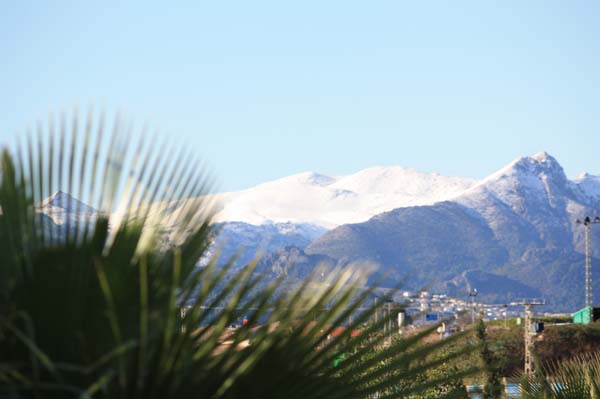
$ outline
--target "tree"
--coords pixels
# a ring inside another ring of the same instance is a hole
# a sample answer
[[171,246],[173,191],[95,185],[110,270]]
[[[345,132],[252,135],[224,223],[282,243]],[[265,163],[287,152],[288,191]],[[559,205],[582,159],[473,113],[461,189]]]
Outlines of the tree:
[[483,394],[484,399],[496,399],[502,396],[503,387],[498,367],[497,361],[493,352],[490,350],[486,331],[486,327],[482,319],[479,319],[477,327],[477,336],[480,342],[480,355],[483,366],[483,370],[485,374],[486,381]]

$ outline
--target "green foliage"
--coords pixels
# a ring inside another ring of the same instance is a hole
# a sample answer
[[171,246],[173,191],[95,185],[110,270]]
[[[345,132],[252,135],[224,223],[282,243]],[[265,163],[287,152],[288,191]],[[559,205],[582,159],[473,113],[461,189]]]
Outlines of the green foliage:
[[523,332],[521,326],[509,323],[508,327],[500,326],[488,326],[486,331],[490,349],[494,354],[498,371],[501,376],[513,376],[522,370],[524,362],[524,347]]
[[587,353],[600,352],[600,323],[586,324],[588,325],[575,324],[559,326],[548,326],[545,330],[543,336],[543,340],[536,342],[535,351],[542,365],[543,364],[554,362],[568,360],[579,355],[583,355]]
[[530,381],[524,378],[522,386],[523,394],[523,399],[595,399],[600,397],[600,355],[597,353],[592,355],[579,356],[567,361],[552,363],[547,366]]
[[502,386],[501,377],[498,366],[496,357],[492,351],[490,350],[486,332],[486,327],[482,319],[480,319],[477,326],[477,331],[476,333],[481,345],[480,354],[481,360],[483,364],[483,368],[486,377],[485,386],[483,394],[484,399],[495,399],[501,397],[503,388]]
[[[385,337],[375,334],[388,319],[362,328],[374,309],[361,310],[371,291],[362,287],[366,277],[351,268],[330,273],[321,284],[306,280],[298,287],[279,291],[280,280],[265,286],[251,265],[233,274],[233,260],[219,268],[213,256],[204,267],[196,266],[211,244],[211,209],[204,196],[210,181],[189,157],[143,139],[133,148],[130,131],[123,132],[123,122],[117,119],[112,134],[107,138],[102,117],[96,127],[91,116],[84,126],[83,141],[78,141],[79,121],[60,122],[58,137],[52,124],[46,141],[29,142],[23,151],[1,153],[0,215],[0,396],[12,398],[306,398],[399,397],[415,395],[472,372],[448,367],[457,354],[440,351],[446,343],[419,344],[425,333],[384,346]],[[94,217],[67,218],[58,224],[36,208],[40,201],[61,187],[100,210]],[[352,316],[354,321],[341,335],[328,339],[334,329]],[[227,328],[246,314],[248,325],[234,330]],[[185,204],[176,214],[168,213],[173,204]],[[443,373],[428,375],[429,371],[444,364]],[[351,330],[362,327],[361,335],[351,336]],[[332,367],[341,352],[346,357]]]
[[[536,362],[542,365],[554,362],[561,362],[588,353],[600,352],[600,322],[586,325],[546,325],[544,332],[535,342],[534,351]],[[514,319],[507,320],[506,327],[503,320],[495,321],[486,323],[486,332],[489,350],[493,353],[499,372],[501,376],[513,376],[522,372],[524,357],[523,327],[516,325]]]
[[[433,326],[420,331],[411,337],[394,337],[392,341],[393,345],[401,345],[408,352],[399,357],[381,360],[372,364],[373,375],[379,375],[378,380],[371,380],[372,384],[380,383],[386,379],[398,375],[406,376],[395,386],[382,388],[379,392],[380,397],[401,397],[410,391],[410,398],[421,399],[466,398],[466,391],[462,378],[473,375],[477,370],[477,366],[463,361],[472,354],[474,348],[466,344],[466,338],[470,333],[459,333],[446,340],[439,340],[435,331],[438,326]],[[381,352],[386,351],[386,345],[372,347],[372,352],[368,355],[368,359],[377,358]],[[433,337],[435,342],[430,342]],[[395,367],[388,367],[395,364]]]
[[536,319],[539,321],[547,323],[571,323],[572,321],[572,316],[569,314],[565,315],[557,315],[549,316],[537,317]]

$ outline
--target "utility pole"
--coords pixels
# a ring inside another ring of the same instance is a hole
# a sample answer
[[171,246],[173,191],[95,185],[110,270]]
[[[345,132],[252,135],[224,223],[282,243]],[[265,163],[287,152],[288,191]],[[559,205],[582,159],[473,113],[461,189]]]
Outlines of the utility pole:
[[[381,308],[382,318],[383,326],[382,324],[383,332],[384,342],[387,346],[391,341],[391,327],[392,329],[390,314],[391,316],[390,305],[391,300],[382,298],[383,302]],[[379,310],[378,303],[378,298],[376,297],[374,298],[375,310],[375,323],[378,324],[378,314]],[[385,315],[387,310],[387,316]]]
[[383,333],[384,339],[387,335],[387,328],[388,324],[386,318],[386,312],[385,301],[382,305],[382,313],[383,329]]
[[593,296],[592,273],[592,267],[591,260],[592,262],[591,247],[591,225],[600,223],[600,217],[595,217],[593,220],[588,216],[582,221],[578,219],[576,221],[577,224],[583,224],[585,229],[585,307],[593,306]]
[[394,322],[392,318],[392,302],[390,301],[388,301],[388,321],[389,325],[388,329],[388,333],[390,345],[392,344],[392,330],[394,326]]
[[388,300],[387,302],[388,318],[387,325],[388,323],[388,344],[391,345],[392,337],[392,328],[393,324],[391,316],[391,301]]
[[377,301],[377,297],[375,297],[374,300],[375,317],[375,324],[379,323],[378,322],[378,314]]
[[[384,299],[381,309],[382,313],[383,329],[383,333],[384,341],[385,345],[390,345],[392,340],[393,321],[391,317],[391,305],[393,301],[390,299]],[[374,300],[377,301],[377,299]]]
[[471,298],[472,306],[472,324],[474,324],[475,323],[475,319],[476,307],[475,299],[478,294],[478,292],[476,288],[469,292],[469,297]]
[[533,377],[534,371],[534,364],[532,355],[534,347],[534,337],[537,333],[532,330],[532,319],[533,307],[546,304],[544,299],[524,299],[514,304],[524,306],[525,310],[524,315],[524,339],[525,353],[524,372],[529,378]]

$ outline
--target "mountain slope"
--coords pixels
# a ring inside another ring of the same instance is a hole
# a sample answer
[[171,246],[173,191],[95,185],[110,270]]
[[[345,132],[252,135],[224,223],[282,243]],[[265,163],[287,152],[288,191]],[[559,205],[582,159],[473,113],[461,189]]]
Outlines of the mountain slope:
[[258,226],[240,222],[215,223],[215,243],[210,253],[219,250],[221,262],[225,262],[233,257],[237,257],[236,266],[242,266],[247,264],[257,257],[265,255],[284,247],[292,246],[303,249],[327,231],[317,226],[303,224],[281,223],[266,224]]
[[495,303],[517,301],[523,298],[538,298],[542,296],[541,290],[533,288],[514,279],[478,270],[467,270],[447,283],[446,289],[448,294],[454,297],[464,297],[466,293],[472,292],[474,289],[478,289],[478,298],[486,303]]
[[504,264],[508,259],[508,252],[495,240],[494,233],[483,220],[462,205],[448,201],[429,206],[400,208],[377,216],[365,223],[341,226],[329,232],[311,244],[305,251],[309,254],[318,254],[348,261],[369,261],[381,266],[381,272],[399,279],[404,275],[411,280],[411,288],[428,285],[438,288],[464,270],[479,267],[488,268],[498,264]]

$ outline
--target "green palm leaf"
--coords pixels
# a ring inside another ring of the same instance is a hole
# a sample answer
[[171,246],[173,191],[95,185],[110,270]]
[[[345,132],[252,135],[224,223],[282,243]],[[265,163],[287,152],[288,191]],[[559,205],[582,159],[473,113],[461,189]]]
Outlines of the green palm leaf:
[[568,399],[574,398],[583,399],[595,399],[600,397],[600,353],[582,355],[559,363],[551,363],[544,368],[531,380],[523,378],[523,392],[524,398],[529,399],[547,398]]

